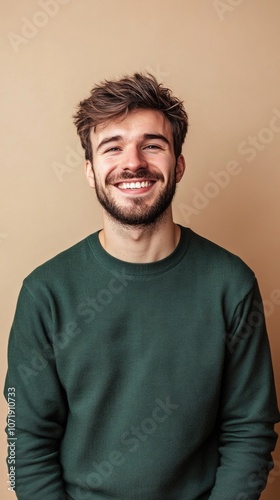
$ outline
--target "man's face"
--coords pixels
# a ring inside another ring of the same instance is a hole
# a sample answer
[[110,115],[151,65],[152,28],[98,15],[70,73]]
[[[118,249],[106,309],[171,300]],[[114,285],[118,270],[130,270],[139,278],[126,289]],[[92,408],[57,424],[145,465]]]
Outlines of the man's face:
[[95,188],[98,199],[105,210],[112,218],[123,224],[134,225],[148,225],[153,223],[169,208],[176,189],[176,183],[180,181],[185,168],[184,159],[180,156],[176,164],[171,124],[160,111],[139,109],[131,112],[123,118],[99,125],[91,133],[93,156],[93,170],[90,161],[86,165],[86,172],[90,185]]

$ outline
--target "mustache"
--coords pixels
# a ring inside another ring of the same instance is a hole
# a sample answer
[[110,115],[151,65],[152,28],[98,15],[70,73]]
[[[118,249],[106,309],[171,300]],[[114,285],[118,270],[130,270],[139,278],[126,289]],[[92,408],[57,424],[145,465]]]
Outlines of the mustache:
[[111,176],[109,175],[106,182],[108,184],[113,184],[122,182],[131,179],[137,179],[156,180],[160,180],[164,181],[164,176],[160,173],[156,173],[148,172],[144,169],[139,169],[136,173],[125,171],[119,176]]

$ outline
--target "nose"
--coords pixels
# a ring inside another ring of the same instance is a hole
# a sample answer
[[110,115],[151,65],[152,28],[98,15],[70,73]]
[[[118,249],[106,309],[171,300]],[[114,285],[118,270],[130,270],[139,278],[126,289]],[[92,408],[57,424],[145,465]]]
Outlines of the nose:
[[147,168],[148,165],[146,160],[140,148],[136,146],[132,146],[127,149],[125,156],[123,158],[123,169],[126,170],[136,171],[139,169]]

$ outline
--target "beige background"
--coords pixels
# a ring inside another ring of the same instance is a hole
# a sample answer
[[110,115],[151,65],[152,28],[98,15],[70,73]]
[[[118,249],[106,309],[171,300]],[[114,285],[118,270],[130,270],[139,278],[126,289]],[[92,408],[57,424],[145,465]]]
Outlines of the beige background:
[[[184,151],[189,166],[173,204],[175,219],[241,256],[256,272],[265,302],[278,394],[280,399],[279,338],[280,301],[275,290],[280,290],[279,171],[280,139],[280,95],[279,32],[280,4],[279,0],[159,0],[45,0],[1,1],[2,72],[3,90],[1,106],[1,212],[0,227],[2,331],[1,340],[1,377],[5,376],[7,339],[22,279],[36,266],[99,228],[101,224],[101,211],[83,175],[83,158],[71,117],[76,103],[88,94],[94,82],[137,70],[150,70],[185,101],[191,125]],[[276,466],[262,499],[279,500],[280,480],[280,449],[279,445],[275,454]],[[6,442],[2,432],[0,498],[4,500],[15,498],[8,490],[5,462]],[[1,407],[1,429],[5,426],[6,404],[3,399]],[[48,4],[50,9],[47,14],[41,6]]]

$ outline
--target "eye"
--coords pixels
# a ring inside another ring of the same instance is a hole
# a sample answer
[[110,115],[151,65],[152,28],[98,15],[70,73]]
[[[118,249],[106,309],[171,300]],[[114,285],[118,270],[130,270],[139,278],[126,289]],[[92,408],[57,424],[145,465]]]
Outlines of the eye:
[[112,147],[106,150],[105,149],[105,153],[120,151],[120,148],[118,147]]
[[160,149],[162,148],[158,145],[154,144],[150,144],[150,145],[145,146],[145,149],[153,150],[154,149]]

